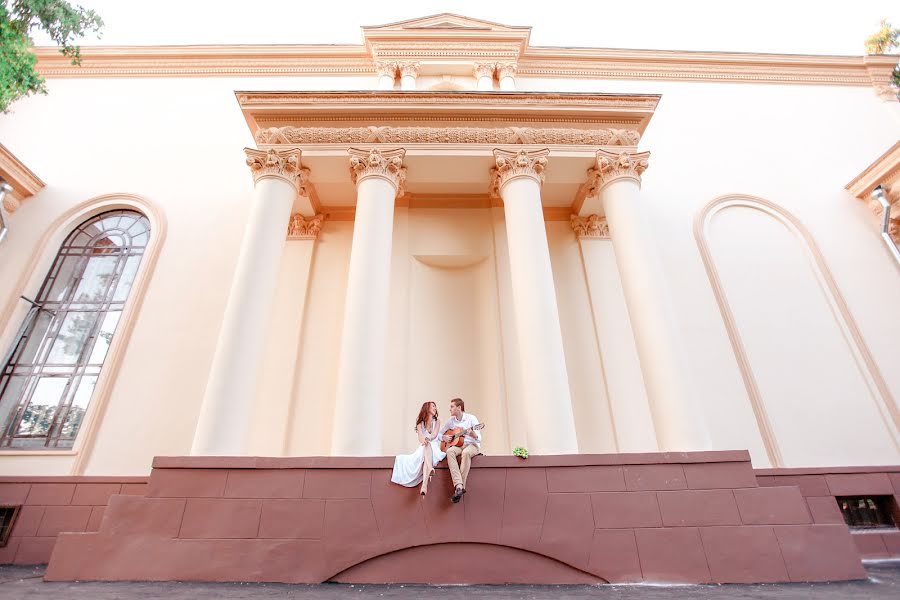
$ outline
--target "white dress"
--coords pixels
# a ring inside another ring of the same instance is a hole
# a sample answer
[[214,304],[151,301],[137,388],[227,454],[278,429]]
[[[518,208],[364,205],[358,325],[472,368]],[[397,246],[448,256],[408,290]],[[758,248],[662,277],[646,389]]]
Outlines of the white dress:
[[[411,487],[421,484],[423,476],[424,446],[420,444],[412,454],[396,456],[392,474],[391,481],[400,485]],[[440,441],[437,437],[437,422],[432,420],[432,427],[430,431],[425,431],[424,435],[429,441],[432,450],[433,466],[436,466],[447,455],[440,450]]]

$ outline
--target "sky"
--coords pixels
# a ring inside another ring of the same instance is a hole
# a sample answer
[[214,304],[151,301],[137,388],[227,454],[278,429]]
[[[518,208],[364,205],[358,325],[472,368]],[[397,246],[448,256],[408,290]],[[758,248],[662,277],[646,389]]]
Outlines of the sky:
[[[724,0],[550,0],[545,2],[468,0],[449,1],[273,0],[153,0],[69,0],[97,11],[106,23],[100,39],[91,36],[79,42],[83,45],[282,44],[362,44],[360,25],[378,25],[445,12],[449,12],[505,24],[531,26],[531,45],[545,46],[848,55],[864,54],[864,39],[876,31],[882,17],[900,27],[900,0],[743,0],[739,2]],[[35,34],[37,45],[49,44],[47,38]]]

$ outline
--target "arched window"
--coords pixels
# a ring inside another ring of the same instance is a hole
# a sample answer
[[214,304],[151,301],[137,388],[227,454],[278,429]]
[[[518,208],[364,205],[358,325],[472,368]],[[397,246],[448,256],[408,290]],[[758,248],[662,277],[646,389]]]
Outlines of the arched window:
[[134,210],[114,210],[97,215],[75,228],[62,244],[3,367],[0,380],[0,448],[49,449],[66,449],[72,447],[89,402],[130,290],[150,237],[149,220]]

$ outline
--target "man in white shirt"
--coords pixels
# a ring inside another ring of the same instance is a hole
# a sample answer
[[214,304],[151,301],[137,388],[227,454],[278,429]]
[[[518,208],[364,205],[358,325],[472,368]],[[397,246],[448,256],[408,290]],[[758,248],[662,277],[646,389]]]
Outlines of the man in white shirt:
[[[450,416],[441,428],[439,434],[444,442],[454,441],[451,435],[446,434],[451,429],[462,429],[465,433],[463,447],[452,446],[447,449],[447,461],[455,491],[450,499],[456,504],[466,492],[465,485],[472,458],[480,453],[481,432],[472,428],[480,423],[473,414],[464,412],[464,401],[459,398],[453,398],[450,404]],[[457,462],[461,455],[461,465]]]

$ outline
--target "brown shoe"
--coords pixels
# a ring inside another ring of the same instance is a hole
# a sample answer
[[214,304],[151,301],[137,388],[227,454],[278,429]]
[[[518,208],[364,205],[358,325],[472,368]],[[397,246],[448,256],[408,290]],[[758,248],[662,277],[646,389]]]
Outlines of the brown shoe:
[[461,486],[456,486],[454,493],[451,498],[452,503],[458,503],[465,492],[465,489]]

